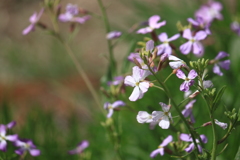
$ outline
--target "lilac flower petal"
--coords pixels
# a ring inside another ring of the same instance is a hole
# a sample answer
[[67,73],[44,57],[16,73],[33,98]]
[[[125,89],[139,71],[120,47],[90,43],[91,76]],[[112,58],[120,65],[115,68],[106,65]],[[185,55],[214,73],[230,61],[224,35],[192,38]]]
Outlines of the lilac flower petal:
[[139,111],[137,117],[136,117],[138,122],[141,123],[149,123],[153,122],[152,117],[151,119],[152,116],[148,113],[145,111]]
[[[157,149],[151,152],[150,157],[153,158],[157,156],[159,153],[160,155],[160,151],[161,147],[160,149]],[[163,149],[164,148],[162,148],[162,149]],[[161,152],[162,152],[162,151],[161,150]]]
[[215,124],[216,124],[221,127],[221,128],[225,130],[227,128],[228,124],[227,123],[219,122],[216,118],[215,120]]
[[179,138],[183,141],[188,142],[192,142],[192,139],[190,135],[188,134],[183,133],[179,135],[181,136]]
[[30,16],[29,20],[31,23],[35,23],[37,20],[37,14],[38,16],[37,12],[33,12],[35,13],[31,16]]
[[171,141],[172,143],[173,138],[172,135],[170,135],[165,139],[164,140],[160,145],[160,146],[164,147],[167,146]]
[[188,117],[191,113],[191,110],[189,109],[184,109],[182,112],[182,113],[184,117]]
[[21,155],[23,154],[25,150],[22,148],[20,148],[16,150],[15,151],[16,154]]
[[154,48],[154,41],[153,40],[149,40],[146,44],[146,51],[150,51],[151,52]]
[[220,76],[224,75],[223,74],[220,69],[220,68],[216,63],[213,68],[213,72],[218,75]]
[[188,76],[189,79],[193,79],[197,77],[198,75],[196,71],[192,69],[189,73]]
[[165,33],[161,33],[158,37],[158,39],[162,42],[168,41],[168,37],[166,33],[164,32]]
[[149,27],[145,27],[147,28],[142,28],[137,31],[136,33],[141,34],[145,34],[153,31],[153,29]]
[[185,151],[189,153],[190,152],[194,149],[194,144],[192,142],[186,149],[185,147]]
[[151,28],[155,28],[155,26],[156,26],[158,21],[160,20],[160,16],[158,15],[154,15],[150,17],[148,21],[149,25]]
[[13,121],[9,123],[6,125],[7,128],[10,129],[14,127],[16,125],[16,121]]
[[201,56],[203,52],[203,47],[201,43],[200,42],[197,42],[193,43],[193,52],[196,56],[197,55]]
[[172,55],[169,55],[168,59],[171,60],[176,61],[180,61],[182,60],[177,57]]
[[159,45],[157,47],[158,51],[157,54],[158,56],[162,54],[164,52],[165,48],[166,45],[164,44]]
[[104,109],[108,109],[108,107],[110,104],[111,103],[107,102],[105,103],[104,104]]
[[207,143],[208,140],[206,136],[202,134],[201,136],[200,134],[200,137],[203,143]]
[[113,32],[109,32],[106,37],[108,39],[114,39],[120,37],[122,33],[118,31],[111,31]]
[[5,152],[7,148],[7,142],[5,140],[1,140],[0,143],[0,150]]
[[187,109],[192,108],[194,103],[197,101],[195,100],[193,100],[189,102],[185,107]]
[[180,51],[184,54],[189,54],[191,50],[193,43],[190,41],[189,41],[185,43],[180,46]]
[[35,26],[34,24],[31,24],[21,32],[23,33],[21,34],[25,35],[34,30]]
[[218,60],[228,56],[230,55],[226,53],[227,52],[222,51],[220,52],[219,52],[217,56],[216,55],[215,60]]
[[191,18],[188,18],[187,21],[193,25],[198,26],[199,26],[199,23],[195,20]]
[[113,112],[113,109],[109,109],[108,111],[107,118],[110,118],[113,114],[114,110]]
[[167,116],[163,116],[161,121],[159,122],[159,126],[163,129],[168,129],[170,125],[170,122],[168,117]]
[[139,88],[139,87],[136,86],[133,91],[129,98],[130,101],[136,101],[138,98],[139,100],[139,98],[141,95],[142,94]]
[[17,140],[18,139],[18,135],[16,134],[14,135],[9,135],[5,137],[6,139],[7,140],[12,141],[12,142]]
[[206,32],[204,31],[198,31],[194,37],[195,37],[195,39],[199,41],[200,40],[202,40],[206,38],[207,36]]
[[79,9],[77,5],[69,4],[67,4],[66,8],[66,12],[67,12],[73,15],[77,15],[79,13]]
[[186,92],[190,89],[189,88],[188,82],[184,81],[180,86],[180,91],[182,91]]
[[226,61],[219,62],[220,67],[226,70],[229,70],[230,66],[230,60],[224,60]]
[[3,134],[5,137],[6,133],[6,129],[5,125],[0,124],[0,133],[1,137]]
[[164,117],[164,112],[160,111],[153,111],[152,114],[153,121],[159,121],[157,120],[162,119],[163,115]]
[[91,18],[91,16],[87,15],[83,17],[74,17],[74,20],[72,21],[80,23],[81,24],[85,23],[85,22]]
[[186,78],[186,77],[183,71],[179,69],[178,68],[176,75],[178,78],[185,80]]
[[172,52],[172,48],[167,44],[166,43],[165,52],[166,54],[170,55]]
[[170,41],[168,42],[178,39],[180,36],[180,34],[176,34],[167,40]]
[[170,106],[164,103],[160,102],[159,104],[161,105],[162,109],[164,112],[168,112],[170,110]]
[[133,87],[137,84],[136,83],[133,77],[131,76],[126,76],[124,80],[124,84],[129,86]]
[[197,144],[199,152],[202,153],[202,148],[199,144],[198,146]]
[[72,20],[73,16],[74,15],[70,14],[67,12],[68,13],[60,14],[58,18],[59,20],[59,21],[63,22],[67,22]]
[[126,105],[123,101],[119,100],[117,101],[115,101],[112,105],[113,109],[114,108],[121,106],[125,106]]
[[164,148],[159,148],[159,152],[162,157],[164,154]]
[[80,143],[79,143],[78,147],[81,147],[83,149],[87,148],[89,146],[89,142],[86,140],[84,140]]
[[138,66],[134,66],[132,69],[132,77],[134,78],[135,82],[139,82],[141,79],[142,81],[141,70]]
[[212,8],[218,11],[222,10],[222,4],[219,2],[213,1],[211,4],[211,8]]
[[191,111],[190,118],[191,122],[194,123],[195,123],[195,120],[192,112]]
[[41,152],[39,151],[41,150],[35,149],[30,149],[29,151],[32,156],[39,156]]
[[148,91],[149,86],[149,82],[140,82],[139,85],[140,90],[144,93]]
[[189,39],[188,40],[192,39],[192,34],[190,29],[185,29],[183,32],[183,36],[182,34],[183,38]]
[[157,29],[165,25],[166,25],[166,21],[162,21],[162,22],[156,24],[154,28]]

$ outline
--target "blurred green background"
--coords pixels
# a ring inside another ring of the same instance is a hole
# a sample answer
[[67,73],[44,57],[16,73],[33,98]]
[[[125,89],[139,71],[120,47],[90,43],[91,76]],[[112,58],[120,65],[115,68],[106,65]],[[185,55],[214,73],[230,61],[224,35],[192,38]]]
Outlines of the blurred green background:
[[[57,159],[66,160],[79,159],[78,155],[68,155],[67,151],[74,148],[80,141],[87,139],[91,145],[86,149],[86,153],[91,155],[92,160],[113,160],[117,159],[114,147],[105,129],[101,124],[106,119],[94,102],[84,82],[78,74],[74,65],[59,42],[38,28],[33,32],[25,36],[21,34],[22,30],[29,25],[28,19],[34,12],[40,10],[41,0],[0,0],[0,7],[0,123],[5,124],[13,120],[18,122],[12,133],[18,133],[20,137],[31,139],[43,153],[38,157],[32,157],[28,155],[26,159],[52,160]],[[149,155],[162,141],[169,134],[173,134],[176,141],[177,136],[170,130],[164,131],[159,127],[149,131],[149,125],[137,123],[136,116],[138,111],[143,110],[152,111],[159,107],[158,102],[168,102],[165,95],[153,88],[145,94],[143,99],[133,103],[127,100],[133,88],[127,88],[127,93],[120,98],[127,101],[131,108],[125,107],[119,112],[114,113],[113,119],[117,124],[117,130],[121,132],[121,155],[128,160],[144,160],[151,159]],[[206,1],[178,0],[114,0],[104,0],[112,30],[119,30],[126,34],[133,25],[146,20],[153,15],[160,15],[162,19],[167,21],[167,26],[161,28],[159,32],[167,32],[169,36],[177,33],[176,23],[180,21],[187,26],[186,18],[194,17],[194,12]],[[216,117],[219,121],[228,122],[223,112],[235,108],[239,109],[240,102],[239,93],[240,82],[239,65],[240,55],[239,50],[240,38],[230,30],[230,24],[233,16],[239,14],[239,1],[235,0],[221,1],[224,6],[222,12],[224,20],[214,22],[211,28],[213,33],[205,45],[205,58],[214,58],[219,51],[225,51],[230,54],[231,66],[229,71],[224,71],[224,76],[220,77],[209,73],[209,79],[213,78],[215,88],[228,85],[221,104],[217,110]],[[108,62],[106,58],[107,52],[107,43],[105,39],[105,31],[103,22],[99,18],[93,17],[85,24],[80,26],[80,31],[71,45],[74,51],[96,89],[100,88],[100,79],[106,72]],[[130,48],[138,41],[143,39],[144,35],[138,35],[131,33],[114,48],[114,54],[118,64],[119,74],[125,66],[126,56],[135,50]],[[218,157],[219,160],[234,159],[240,143],[236,138],[240,135],[240,131],[237,127],[228,140],[219,146],[219,152],[227,142],[229,147]],[[61,3],[64,10],[66,3],[78,4],[78,6],[100,15],[101,13],[97,1],[93,0],[63,0]],[[197,121],[196,127],[210,120],[205,107],[205,103],[198,96],[194,114]],[[205,148],[211,149],[211,137],[212,133],[210,127],[199,129],[199,133],[207,135],[210,139]],[[172,77],[167,84],[170,89],[174,91],[182,81]],[[65,23],[60,23],[61,34],[67,37],[69,24]],[[177,91],[173,94],[177,102],[181,101],[184,93]],[[48,16],[44,14],[40,21],[50,25]],[[221,128],[217,128],[220,137],[225,135]],[[13,148],[10,144],[8,155],[10,158]],[[174,159],[166,154],[163,159]],[[183,41],[178,40],[175,45],[179,46]],[[163,71],[165,75],[172,70]],[[0,156],[7,154],[0,152]],[[156,159],[163,158],[158,155]],[[98,94],[102,97],[100,90]],[[127,70],[129,75],[131,70]]]

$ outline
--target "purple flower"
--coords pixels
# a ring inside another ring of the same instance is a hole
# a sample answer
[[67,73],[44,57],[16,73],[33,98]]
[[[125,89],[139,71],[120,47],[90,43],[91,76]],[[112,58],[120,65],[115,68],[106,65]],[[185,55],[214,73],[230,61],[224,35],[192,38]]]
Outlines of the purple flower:
[[84,141],[80,142],[74,150],[71,150],[67,153],[72,154],[81,154],[83,151],[84,150],[89,146],[89,142],[86,140],[82,140]]
[[191,101],[186,105],[184,111],[183,109],[182,113],[184,116],[185,117],[189,117],[190,115],[191,122],[194,123],[195,123],[195,119],[194,119],[192,111],[193,105],[196,101],[197,100],[193,100]]
[[158,50],[157,55],[159,55],[165,53],[169,55],[172,53],[172,49],[170,45],[169,46],[169,42],[173,41],[174,40],[175,40],[180,37],[180,34],[176,34],[170,38],[169,39],[167,35],[164,31],[164,33],[161,33],[158,37],[158,39],[162,42],[163,42],[162,44],[157,46]]
[[143,28],[139,29],[136,33],[140,34],[144,34],[152,32],[154,29],[158,29],[166,24],[166,21],[163,21],[159,23],[157,22],[160,20],[160,16],[156,15],[151,16],[148,20],[148,25],[150,26]]
[[[188,142],[192,142],[186,149],[185,147],[185,151],[189,153],[189,152],[193,151],[195,147],[193,141],[193,140],[190,135],[182,133],[181,135],[180,133],[180,139],[183,141]],[[203,143],[207,143],[207,141],[208,141],[206,136],[204,135],[200,135],[200,137]],[[198,146],[198,150],[199,150],[201,154],[202,152],[202,147],[200,145],[196,145]],[[200,140],[196,139],[196,142],[199,143],[199,141]]]
[[220,20],[224,19],[223,18],[220,12],[222,9],[222,4],[219,2],[211,1],[205,5],[201,6],[201,8],[200,9],[196,11],[195,16],[196,17],[201,17],[204,21],[207,24],[211,23],[215,18]]
[[12,121],[5,125],[6,128],[9,129],[13,128],[16,124],[16,121]]
[[114,80],[113,81],[109,81],[108,84],[109,85],[114,85],[115,86],[120,84],[124,81],[124,77],[122,76],[118,76],[114,77]]
[[186,63],[182,60],[172,55],[171,55],[169,56],[168,57],[168,58],[170,62],[169,61],[169,66],[173,69],[179,69],[181,67],[187,67]]
[[6,130],[7,132],[6,126],[1,124],[0,127],[0,150],[5,152],[7,148],[7,144],[6,140],[11,141],[12,141],[12,142],[17,140],[18,139],[18,135],[17,134],[13,135],[6,135]]
[[66,7],[66,12],[62,14],[59,15],[58,19],[62,22],[74,22],[82,24],[86,22],[86,21],[90,19],[90,17],[92,16],[88,15],[82,17],[78,17],[75,15],[78,15],[79,11],[78,6],[76,5],[68,4]]
[[222,52],[219,52],[217,56],[216,56],[214,60],[215,60],[215,63],[213,68],[213,72],[218,75],[221,76],[224,74],[221,72],[220,67],[226,70],[229,70],[230,64],[230,60],[226,60],[219,62],[219,60],[228,56],[229,56],[226,52],[220,51]]
[[193,79],[198,75],[195,70],[191,70],[188,75],[187,78],[184,73],[184,72],[179,69],[178,68],[176,75],[178,78],[185,80],[181,85],[180,88],[181,92],[182,91],[186,92],[190,89],[188,88],[194,84],[194,80]]
[[136,101],[137,99],[141,99],[143,97],[144,93],[148,91],[149,86],[149,82],[143,80],[149,75],[150,75],[150,71],[141,69],[137,66],[134,66],[132,70],[132,76],[126,76],[124,82],[124,84],[130,86],[134,87],[134,89],[132,93],[129,98],[130,101]]
[[31,24],[21,32],[23,33],[21,34],[25,35],[29,33],[30,32],[35,30],[35,26],[40,19],[44,11],[44,8],[42,8],[39,13],[35,12],[29,19],[29,20]]
[[228,124],[226,123],[221,122],[216,119],[215,120],[215,124],[216,124],[221,127],[221,128],[225,130],[228,126]]
[[180,46],[180,51],[184,54],[189,54],[192,49],[193,49],[193,53],[196,55],[201,56],[203,53],[204,48],[203,47],[201,43],[199,41],[204,39],[208,36],[207,35],[205,31],[199,31],[194,35],[196,36],[192,36],[191,30],[189,29],[185,29],[183,32],[183,38],[185,38],[189,40],[189,41],[185,43]]
[[107,118],[110,118],[112,115],[114,111],[114,109],[120,106],[125,106],[126,105],[123,101],[117,100],[119,101],[116,101],[112,104],[108,102],[107,101],[104,105],[104,109],[108,110],[108,113]]
[[29,153],[33,156],[39,156],[41,152],[39,151],[41,150],[36,149],[36,147],[31,140],[25,139],[21,140],[18,140],[14,142],[14,145],[17,147],[19,147],[19,149],[15,150],[15,153],[19,155],[21,155],[28,151],[29,151]]
[[106,38],[110,40],[111,39],[115,39],[120,37],[122,33],[123,32],[117,31],[113,31],[109,32],[106,36]]
[[231,23],[231,29],[240,36],[240,25],[238,21],[235,21]]
[[166,139],[164,139],[162,143],[157,147],[159,148],[151,152],[150,157],[152,158],[156,157],[157,154],[160,154],[162,157],[164,154],[164,147],[167,146],[171,141],[172,143],[173,138],[170,134]]
[[172,120],[172,117],[170,111],[171,106],[161,102],[159,104],[161,105],[163,112],[161,111],[153,111],[152,113],[153,121],[159,122],[159,126],[163,129],[168,129],[170,125],[170,120]]
[[189,23],[191,23],[194,27],[198,27],[204,30],[208,35],[212,33],[211,32],[209,28],[210,27],[210,23],[207,24],[205,23],[203,18],[201,17],[197,17],[196,20],[195,20],[191,18],[189,18],[187,19]]

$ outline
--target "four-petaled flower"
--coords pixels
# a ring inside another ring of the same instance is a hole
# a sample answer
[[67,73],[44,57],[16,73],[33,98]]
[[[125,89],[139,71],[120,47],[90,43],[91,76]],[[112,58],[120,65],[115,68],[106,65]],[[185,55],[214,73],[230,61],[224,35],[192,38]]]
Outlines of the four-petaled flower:
[[148,20],[148,25],[150,26],[143,28],[139,29],[136,33],[143,34],[149,33],[153,31],[155,29],[159,29],[160,27],[165,25],[166,23],[166,21],[163,21],[159,23],[157,22],[160,20],[160,16],[156,15],[151,16]]
[[132,70],[132,76],[126,76],[124,82],[125,85],[128,85],[134,87],[134,89],[132,93],[129,98],[130,101],[136,101],[137,99],[141,99],[143,97],[144,93],[148,91],[149,86],[149,82],[143,80],[149,75],[150,75],[150,71],[141,69],[137,66],[134,66]]
[[84,150],[89,146],[89,142],[86,140],[82,140],[84,141],[80,142],[74,150],[71,150],[67,153],[72,154],[81,154],[83,151]]
[[82,24],[86,22],[86,21],[90,19],[90,17],[92,16],[88,15],[81,17],[77,17],[77,16],[79,13],[79,9],[77,5],[68,4],[66,7],[66,12],[62,14],[59,15],[58,19],[62,22],[76,22]]
[[17,147],[19,147],[19,149],[15,150],[15,153],[19,155],[21,155],[28,151],[29,151],[29,153],[33,156],[39,156],[41,152],[38,148],[37,150],[36,147],[31,140],[26,139],[20,140],[20,139],[16,141],[15,140],[14,145]]
[[194,84],[194,80],[193,79],[198,75],[195,70],[191,70],[188,75],[187,78],[184,73],[184,72],[179,69],[178,68],[176,75],[178,78],[185,80],[180,86],[180,90],[186,92],[190,89],[188,88]]
[[173,138],[170,134],[166,139],[164,139],[162,143],[157,147],[159,148],[151,152],[150,157],[152,158],[156,157],[157,154],[160,154],[162,157],[164,154],[164,147],[167,146],[171,141],[172,143]]
[[13,135],[6,135],[6,130],[7,132],[6,126],[1,124],[0,127],[0,150],[5,152],[7,149],[7,144],[6,140],[14,142],[15,141],[18,139],[18,135],[17,134]]
[[26,28],[22,31],[22,34],[25,35],[32,31],[34,31],[35,27],[35,26],[40,19],[44,11],[44,8],[42,8],[39,13],[35,12],[29,19],[29,20],[31,24]]
[[163,129],[168,129],[170,125],[170,119],[172,122],[172,117],[170,111],[171,106],[161,102],[159,104],[161,105],[163,112],[161,111],[154,111],[152,112],[152,116],[154,121],[159,121],[159,126]]
[[223,74],[220,69],[220,67],[226,70],[229,70],[230,64],[230,60],[227,60],[219,62],[219,60],[228,56],[230,56],[225,52],[222,51],[215,57],[214,61],[215,59],[215,63],[213,68],[213,72],[218,75],[220,76],[224,75]]
[[192,111],[193,105],[196,101],[197,100],[193,100],[191,101],[186,105],[184,111],[183,109],[182,113],[184,116],[185,117],[189,117],[190,115],[191,122],[194,123],[195,123],[195,119],[194,119]]
[[192,49],[193,49],[193,53],[198,56],[202,56],[203,52],[203,46],[199,41],[204,39],[208,36],[207,35],[205,31],[199,31],[193,36],[190,29],[185,29],[183,32],[183,38],[185,38],[189,40],[189,41],[185,43],[180,46],[180,51],[184,54],[189,54]]
[[107,32],[106,38],[110,40],[111,39],[115,39],[120,37],[122,33],[123,32],[117,31],[112,31],[108,33]]
[[165,53],[169,55],[172,53],[172,49],[170,45],[169,46],[169,42],[173,41],[174,40],[175,40],[180,37],[180,34],[176,34],[170,38],[169,39],[167,35],[164,31],[164,33],[161,33],[158,37],[158,39],[162,42],[163,42],[162,44],[157,46],[158,51],[157,54],[157,55],[161,55],[161,54]]
[[[193,141],[193,140],[190,135],[182,133],[181,135],[180,133],[180,139],[183,141],[188,142],[192,142],[186,149],[185,147],[185,151],[189,153],[189,152],[193,151],[195,147]],[[200,135],[201,140],[203,143],[207,143],[207,141],[208,141],[206,136],[202,134],[203,135]],[[197,147],[198,145],[198,149],[201,154],[202,152],[202,148],[198,143]],[[196,142],[199,143],[199,141],[200,140],[196,139]]]
[[209,28],[210,27],[210,23],[205,24],[207,23],[205,23],[203,18],[201,17],[197,17],[196,20],[195,20],[191,18],[189,18],[187,19],[189,23],[191,23],[194,27],[198,27],[204,30],[208,35],[212,33],[211,32]]
[[107,101],[104,105],[104,109],[108,110],[107,118],[110,118],[112,115],[114,111],[114,109],[120,106],[125,106],[125,103],[123,101],[119,100],[117,101],[116,101],[112,104],[108,102]]

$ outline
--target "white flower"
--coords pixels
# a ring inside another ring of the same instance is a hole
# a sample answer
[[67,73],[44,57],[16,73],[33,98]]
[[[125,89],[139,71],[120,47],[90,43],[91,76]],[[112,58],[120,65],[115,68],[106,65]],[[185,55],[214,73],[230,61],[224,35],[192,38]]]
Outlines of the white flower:
[[177,69],[183,66],[183,67],[187,67],[186,63],[182,60],[172,55],[169,55],[168,59],[172,62],[169,62],[169,66],[173,69]]
[[161,111],[154,111],[152,112],[153,120],[155,121],[159,121],[159,126],[163,129],[168,129],[170,125],[170,118],[172,122],[172,117],[170,111],[169,113],[170,107],[170,105],[167,105],[161,102],[159,104],[161,105],[163,112]]
[[141,123],[149,123],[153,122],[152,115],[148,113],[145,111],[139,111],[137,117],[136,117],[138,122]]
[[149,82],[143,80],[149,75],[150,75],[150,71],[141,69],[137,66],[134,66],[132,70],[132,76],[126,76],[124,80],[124,84],[127,85],[134,87],[134,89],[132,93],[129,98],[130,101],[136,101],[137,99],[141,99],[143,97],[144,93],[148,91],[149,86]]

